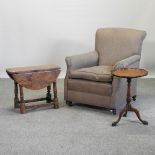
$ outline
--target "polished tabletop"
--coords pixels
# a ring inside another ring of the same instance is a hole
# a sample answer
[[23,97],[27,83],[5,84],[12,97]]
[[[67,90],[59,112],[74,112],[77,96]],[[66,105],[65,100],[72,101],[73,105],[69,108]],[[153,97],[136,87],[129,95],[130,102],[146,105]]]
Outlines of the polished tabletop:
[[119,68],[121,69],[117,69],[113,71],[112,70],[112,75],[117,77],[126,78],[136,78],[145,76],[149,73],[144,69],[136,68]]

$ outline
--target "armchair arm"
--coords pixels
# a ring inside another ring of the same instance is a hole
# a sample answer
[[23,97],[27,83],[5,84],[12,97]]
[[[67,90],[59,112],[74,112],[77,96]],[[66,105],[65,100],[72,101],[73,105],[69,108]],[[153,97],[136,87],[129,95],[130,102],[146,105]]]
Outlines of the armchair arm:
[[67,56],[65,60],[67,65],[67,70],[64,82],[64,96],[65,100],[68,100],[68,81],[71,71],[77,69],[81,68],[90,67],[98,65],[98,53],[95,51],[91,52],[88,52],[90,53],[82,54],[68,57]]
[[139,55],[135,55],[131,56],[118,62],[114,65],[114,69],[123,68],[128,67],[132,64],[138,61],[140,61],[141,56]]
[[[123,106],[119,108],[122,108],[124,105],[126,98],[124,98],[127,89],[127,83],[125,78],[119,78],[114,76],[113,78],[112,85],[112,89],[113,93],[112,94],[113,98],[112,102],[114,103],[116,101],[117,103],[118,101],[120,105],[122,104]],[[114,65],[114,69],[129,67],[138,67],[139,65],[140,57],[141,59],[140,55],[134,55],[132,56],[131,56],[118,62]],[[130,95],[135,95],[136,93],[136,79],[134,79],[134,81],[132,81],[132,84],[131,89],[132,89],[131,93],[133,93]],[[123,97],[121,97],[121,99],[120,101],[120,96],[122,96],[123,96]]]
[[74,56],[66,57],[65,61],[66,61],[67,66],[67,70],[73,70],[81,68],[88,67],[96,66],[98,63],[98,54],[95,50],[94,52],[90,52],[85,54],[76,55]]

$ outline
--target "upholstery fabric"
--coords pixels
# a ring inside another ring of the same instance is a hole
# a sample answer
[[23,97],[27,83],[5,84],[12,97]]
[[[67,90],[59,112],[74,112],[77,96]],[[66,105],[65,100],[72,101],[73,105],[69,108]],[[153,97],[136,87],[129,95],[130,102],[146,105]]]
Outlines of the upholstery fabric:
[[112,77],[111,72],[113,68],[113,66],[96,66],[92,67],[79,69],[72,71],[71,72],[70,76],[68,77],[73,78],[83,79],[87,80],[96,81],[108,82],[112,81]]
[[98,53],[95,51],[91,52],[90,52],[83,54],[77,55],[69,57],[66,57],[66,59],[67,67],[71,69],[72,70],[73,70],[85,67],[90,67],[98,65]]
[[104,95],[109,96],[112,94],[112,85],[108,83],[98,82],[90,81],[86,80],[70,79],[68,81],[68,90],[74,90],[80,92],[84,92],[92,94]]
[[135,62],[140,61],[141,56],[139,55],[135,55],[131,56],[118,62],[114,65],[114,69],[120,68],[124,68],[129,66],[130,65],[134,64]]
[[99,65],[113,65],[117,62],[119,61],[135,54],[140,55],[141,53],[141,51],[142,43],[146,35],[146,32],[141,30],[130,29],[124,28],[102,28],[97,30],[96,35],[95,50],[98,52],[99,56]]
[[70,90],[68,90],[68,100],[71,101],[78,103],[81,103],[89,105],[93,105],[101,107],[105,107],[108,108],[113,109],[114,106],[112,102],[111,101],[111,97],[109,96],[95,94],[83,92],[76,91]]

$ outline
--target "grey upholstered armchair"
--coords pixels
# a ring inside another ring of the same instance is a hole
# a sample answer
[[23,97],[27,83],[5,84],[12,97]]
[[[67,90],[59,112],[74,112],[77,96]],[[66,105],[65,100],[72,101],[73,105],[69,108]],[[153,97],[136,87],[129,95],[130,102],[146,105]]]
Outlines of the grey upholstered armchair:
[[[111,76],[111,71],[117,68],[126,68],[124,67],[138,68],[141,56],[141,50],[143,41],[146,35],[146,31],[132,29],[122,28],[99,28],[96,33],[95,47],[95,51],[90,52],[85,54],[77,55],[69,57],[66,57],[67,73],[65,79],[64,92],[66,103],[70,105],[74,102],[103,107],[113,110],[114,114],[120,110],[126,103],[126,96],[127,86],[126,79],[114,77]],[[136,87],[137,85],[136,80],[133,80],[131,88],[131,93],[134,100],[136,96]]]

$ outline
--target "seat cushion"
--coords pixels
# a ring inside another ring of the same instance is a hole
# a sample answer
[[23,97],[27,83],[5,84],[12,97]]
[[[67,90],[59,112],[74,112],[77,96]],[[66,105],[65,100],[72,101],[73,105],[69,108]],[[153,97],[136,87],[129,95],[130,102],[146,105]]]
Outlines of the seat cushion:
[[93,81],[106,82],[111,82],[112,80],[112,76],[111,72],[113,68],[112,66],[96,66],[92,67],[79,69],[72,71],[71,70],[70,77],[70,78],[79,79],[89,80]]

